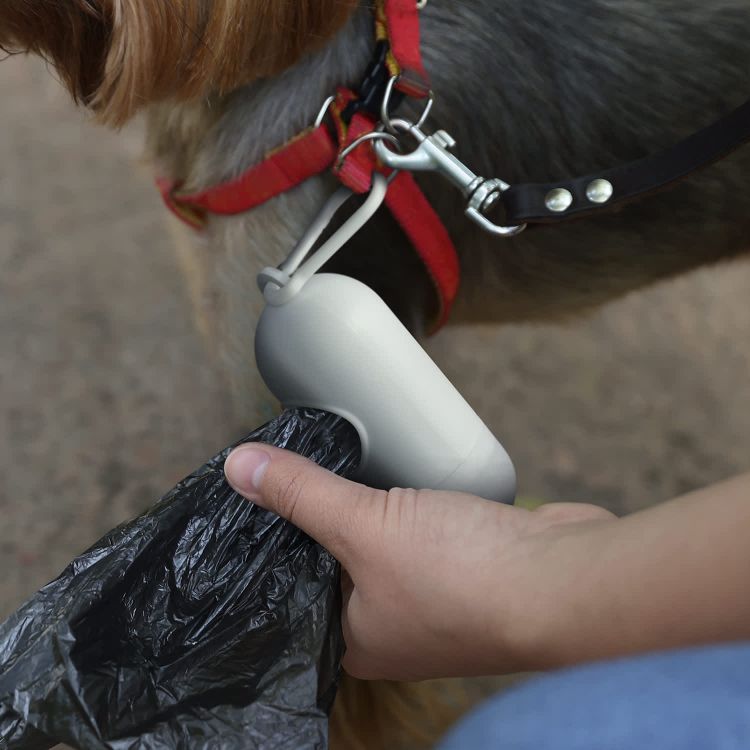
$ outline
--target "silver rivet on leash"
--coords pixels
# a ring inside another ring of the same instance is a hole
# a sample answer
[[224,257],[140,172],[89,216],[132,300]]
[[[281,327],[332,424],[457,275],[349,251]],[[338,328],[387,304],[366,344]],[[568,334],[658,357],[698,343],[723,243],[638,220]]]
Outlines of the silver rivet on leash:
[[613,196],[613,185],[608,180],[599,178],[590,182],[586,190],[586,195],[589,201],[596,204],[604,204]]
[[573,196],[571,192],[564,188],[557,188],[550,191],[545,198],[545,204],[548,210],[557,213],[565,212],[573,203]]

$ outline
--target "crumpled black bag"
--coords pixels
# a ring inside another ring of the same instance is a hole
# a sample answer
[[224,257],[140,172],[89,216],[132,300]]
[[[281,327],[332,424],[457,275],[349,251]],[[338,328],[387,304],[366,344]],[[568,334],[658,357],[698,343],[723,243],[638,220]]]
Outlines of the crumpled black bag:
[[[327,747],[328,715],[335,695],[343,646],[340,624],[339,568],[333,557],[294,526],[240,498],[224,481],[223,468],[227,448],[175,487],[150,511],[109,533],[0,626],[0,748],[50,748],[61,741],[76,748],[158,749],[179,748],[262,748],[286,750]],[[290,410],[246,438],[291,449],[340,474],[349,475],[359,462],[360,448],[356,431],[344,420],[317,410]]]

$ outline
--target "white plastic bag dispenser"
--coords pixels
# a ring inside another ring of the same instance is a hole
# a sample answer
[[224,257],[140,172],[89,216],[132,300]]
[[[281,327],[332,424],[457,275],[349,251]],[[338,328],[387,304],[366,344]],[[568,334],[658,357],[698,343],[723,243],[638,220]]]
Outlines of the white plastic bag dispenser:
[[357,429],[363,449],[358,479],[373,486],[442,489],[465,492],[512,504],[516,487],[515,469],[506,451],[420,345],[374,291],[350,277],[316,272],[372,215],[384,198],[388,182],[377,174],[371,194],[354,215],[314,254],[306,258],[331,217],[352,193],[344,189],[338,191],[286,261],[277,269],[264,269],[258,280],[267,302],[256,332],[255,349],[258,367],[265,382],[284,407],[305,406],[326,410],[346,418]]

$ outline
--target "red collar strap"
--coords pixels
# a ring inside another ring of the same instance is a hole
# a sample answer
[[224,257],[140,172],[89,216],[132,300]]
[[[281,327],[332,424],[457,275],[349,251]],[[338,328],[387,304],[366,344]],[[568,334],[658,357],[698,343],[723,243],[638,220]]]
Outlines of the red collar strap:
[[[180,192],[180,183],[159,178],[157,184],[167,206],[182,220],[197,230],[204,228],[210,215],[228,216],[246,212],[287,191],[316,175],[331,169],[341,182],[357,193],[368,192],[374,171],[385,171],[366,144],[356,148],[342,161],[338,155],[359,137],[375,128],[378,116],[372,114],[372,102],[363,100],[362,96],[342,87],[329,109],[334,128],[325,123],[304,131],[233,180],[191,194]],[[410,174],[402,171],[391,183],[385,202],[422,261],[434,285],[439,301],[439,312],[433,330],[439,329],[447,320],[458,289],[460,272],[456,251],[445,227]],[[419,20],[416,0],[380,0],[376,13],[376,33],[380,50],[385,52],[384,64],[388,75],[401,75],[397,87],[405,96],[422,97],[430,90],[420,54]]]
[[418,98],[426,97],[430,91],[429,78],[424,67],[421,55],[420,31],[418,1],[402,0],[381,0],[376,7],[376,38],[378,42],[386,41],[390,44],[387,60],[388,71],[393,76],[399,76],[398,88],[406,95]]

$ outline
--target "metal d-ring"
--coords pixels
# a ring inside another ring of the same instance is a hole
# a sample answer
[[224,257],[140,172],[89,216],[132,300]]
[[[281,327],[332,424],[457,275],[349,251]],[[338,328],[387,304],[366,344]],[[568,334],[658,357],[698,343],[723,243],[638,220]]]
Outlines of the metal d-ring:
[[320,127],[332,104],[336,101],[336,95],[332,95],[327,97],[322,106],[314,122],[314,128],[316,129]]
[[416,0],[416,6],[418,10],[421,10],[427,6],[429,0]]
[[[395,130],[392,124],[393,120],[390,116],[390,104],[394,88],[400,77],[398,74],[389,79],[381,104],[380,114],[381,122],[387,131],[395,135]],[[432,109],[435,99],[434,92],[429,90],[426,104],[417,122],[412,124],[415,127],[419,128],[424,124]]]
[[400,144],[398,139],[395,135],[379,130],[375,130],[364,134],[356,139],[341,151],[336,162],[336,168],[340,167],[346,158],[358,147],[365,142],[370,141],[388,141],[395,146],[400,152]]

